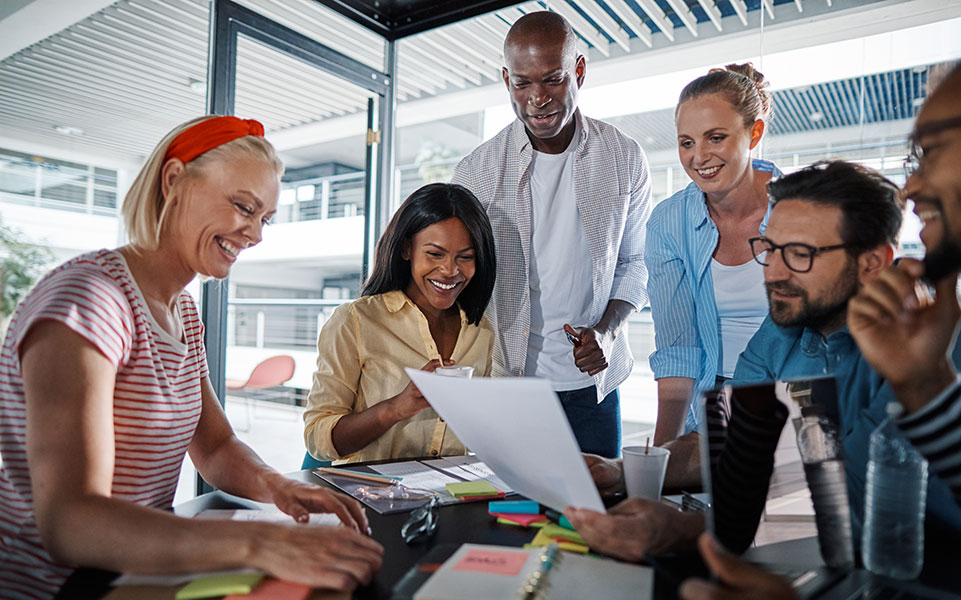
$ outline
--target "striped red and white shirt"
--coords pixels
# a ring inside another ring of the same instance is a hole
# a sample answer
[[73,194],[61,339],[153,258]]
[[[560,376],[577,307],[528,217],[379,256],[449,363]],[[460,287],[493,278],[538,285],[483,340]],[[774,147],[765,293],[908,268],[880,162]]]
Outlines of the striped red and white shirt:
[[115,454],[112,497],[166,510],[171,506],[184,456],[201,415],[201,381],[207,374],[203,329],[193,298],[183,291],[178,302],[183,328],[183,339],[176,339],[158,327],[122,256],[117,251],[103,250],[82,255],[54,269],[36,285],[15,311],[0,357],[0,450],[3,462],[0,468],[0,595],[4,598],[51,598],[76,566],[56,564],[43,547],[36,524],[26,450],[26,403],[19,359],[20,345],[34,324],[45,319],[59,321],[94,345],[117,369],[113,403]]

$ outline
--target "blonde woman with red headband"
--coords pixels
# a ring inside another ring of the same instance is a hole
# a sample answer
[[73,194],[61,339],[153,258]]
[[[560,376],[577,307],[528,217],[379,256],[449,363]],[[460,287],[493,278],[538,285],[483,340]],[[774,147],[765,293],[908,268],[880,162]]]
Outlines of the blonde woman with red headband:
[[[265,465],[253,451],[234,436],[208,379],[202,326],[195,303],[183,288],[196,276],[225,278],[240,252],[260,242],[262,230],[275,211],[283,167],[258,122],[230,117],[204,117],[177,126],[154,150],[125,199],[122,211],[130,243],[118,249],[92,252],[70,260],[44,277],[18,307],[7,333],[0,362],[0,597],[52,598],[76,566],[134,573],[179,573],[253,567],[283,579],[346,590],[369,581],[382,562],[382,547],[367,536],[367,519],[357,501],[324,488],[290,480]],[[290,525],[185,519],[169,513],[184,456],[186,451],[206,480],[226,492],[274,505],[291,516]],[[334,512],[346,527],[301,527],[312,512]]]

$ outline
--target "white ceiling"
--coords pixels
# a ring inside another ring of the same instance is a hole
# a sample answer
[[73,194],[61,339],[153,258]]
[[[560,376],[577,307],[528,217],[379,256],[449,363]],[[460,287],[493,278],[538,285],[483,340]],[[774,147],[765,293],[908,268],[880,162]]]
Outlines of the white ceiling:
[[[101,0],[9,0],[0,17],[0,145],[24,148],[50,148],[119,163],[138,164],[154,144],[172,126],[205,111],[209,0],[121,0],[110,4]],[[748,9],[743,0],[666,0],[673,9],[663,12],[653,0],[552,0],[550,7],[570,18],[590,59],[592,82],[612,83],[627,73],[664,72],[691,66],[683,54],[689,47],[702,64],[718,43],[755,45],[762,11]],[[530,2],[399,41],[398,120],[403,126],[407,114],[420,113],[412,122],[427,123],[482,110],[494,98],[507,105],[500,78],[501,42],[511,23],[527,11],[543,9],[542,2]],[[335,156],[337,141],[363,130],[368,93],[252,41],[241,39],[238,54],[236,114],[263,119],[273,140],[282,148],[302,148],[291,156],[298,162],[312,160],[307,148],[327,145]],[[905,14],[905,20],[961,14],[961,0],[795,0],[775,0],[764,13],[774,48],[793,33],[851,13],[868,25],[867,11],[888,15],[893,7]],[[381,38],[312,0],[239,0],[244,5],[374,68],[383,69],[384,45]],[[56,127],[76,128],[80,135],[58,134]],[[889,29],[897,26],[887,16],[878,18]],[[840,27],[834,35],[842,40],[846,30]]]

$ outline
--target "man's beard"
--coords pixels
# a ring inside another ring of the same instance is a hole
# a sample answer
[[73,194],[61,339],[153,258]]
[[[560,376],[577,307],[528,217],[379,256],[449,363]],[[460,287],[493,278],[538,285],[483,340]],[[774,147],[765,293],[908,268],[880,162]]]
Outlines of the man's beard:
[[[780,327],[794,327],[801,326],[820,331],[845,321],[845,313],[848,302],[858,291],[857,261],[849,258],[846,267],[837,280],[833,289],[822,299],[812,302],[806,290],[786,282],[765,282],[767,292],[771,319]],[[800,301],[800,308],[796,314],[791,314],[791,303],[772,299],[771,294],[775,291],[797,295]]]
[[923,259],[925,268],[924,279],[932,283],[936,282],[949,275],[961,269],[961,244],[955,236],[949,230],[949,224],[945,221],[941,240],[934,248],[927,252]]

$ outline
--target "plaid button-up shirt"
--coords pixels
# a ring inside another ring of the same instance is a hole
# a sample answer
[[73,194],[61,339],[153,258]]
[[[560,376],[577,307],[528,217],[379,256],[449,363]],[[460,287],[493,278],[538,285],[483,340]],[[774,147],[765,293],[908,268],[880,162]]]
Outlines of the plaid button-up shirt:
[[[600,320],[610,300],[623,300],[640,309],[649,301],[646,290],[647,272],[643,259],[646,223],[651,211],[651,187],[647,160],[638,144],[609,124],[585,117],[577,110],[574,115],[580,125],[573,165],[577,207],[584,229],[592,265],[593,297],[590,311],[593,324]],[[492,302],[487,314],[496,331],[492,372],[493,376],[520,376],[524,374],[528,345],[531,309],[529,276],[532,228],[530,177],[533,149],[522,122],[516,120],[493,138],[476,149],[457,165],[452,181],[471,190],[486,209],[493,228],[497,255],[497,277]],[[599,401],[628,377],[633,367],[633,359],[624,330],[604,352],[610,366],[594,376]]]

